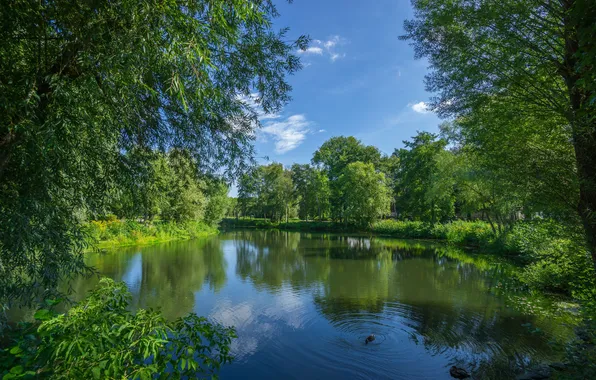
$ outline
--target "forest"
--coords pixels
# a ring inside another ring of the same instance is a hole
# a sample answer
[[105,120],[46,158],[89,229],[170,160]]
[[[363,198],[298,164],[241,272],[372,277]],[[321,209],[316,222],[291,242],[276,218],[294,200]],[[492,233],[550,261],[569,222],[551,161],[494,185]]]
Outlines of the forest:
[[[596,3],[590,0],[412,1],[413,17],[405,22],[403,39],[413,47],[415,57],[429,62],[425,85],[432,97],[429,109],[445,120],[437,134],[421,131],[388,156],[352,137],[331,137],[314,153],[310,164],[256,166],[254,142],[261,123],[260,112],[275,114],[292,99],[288,77],[303,68],[300,53],[308,48],[311,38],[272,26],[279,15],[274,0],[86,1],[9,1],[0,6],[0,310],[0,375],[4,378],[122,378],[141,379],[216,375],[222,365],[229,363],[234,330],[193,314],[171,321],[158,310],[129,310],[131,297],[124,284],[107,279],[67,313],[59,313],[54,306],[70,302],[64,286],[78,277],[95,274],[84,258],[101,241],[120,244],[194,237],[215,232],[222,218],[258,218],[282,228],[296,218],[332,228],[347,228],[402,237],[435,238],[472,245],[507,258],[522,269],[518,279],[527,290],[568,297],[581,304],[581,335],[565,349],[580,378],[590,378],[596,371],[596,108]],[[36,309],[33,321],[7,322],[5,311],[22,306]],[[238,198],[227,198],[229,185],[238,184]]]

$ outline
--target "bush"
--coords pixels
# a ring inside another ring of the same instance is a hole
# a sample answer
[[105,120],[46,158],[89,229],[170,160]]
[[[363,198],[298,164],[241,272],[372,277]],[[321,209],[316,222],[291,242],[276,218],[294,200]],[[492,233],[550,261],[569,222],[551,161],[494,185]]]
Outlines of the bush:
[[588,251],[584,244],[583,232],[579,226],[568,226],[549,220],[518,222],[501,240],[500,244],[505,252],[518,253],[521,260],[525,265],[520,275],[520,280],[531,288],[535,289],[566,293],[580,299],[586,299],[594,288],[594,271]]
[[200,221],[190,221],[178,223],[174,222],[157,222],[145,224],[130,220],[113,220],[109,221],[93,221],[86,225],[87,241],[92,245],[101,248],[116,246],[135,245],[150,244],[175,240],[185,240],[192,239],[217,233],[217,229],[206,224]]
[[495,241],[495,236],[489,224],[481,221],[455,221],[450,223],[435,226],[433,230],[433,235],[437,238],[444,238],[450,243],[468,245],[487,247]]
[[168,323],[159,312],[140,309],[134,315],[128,309],[131,296],[124,283],[115,283],[112,279],[102,278],[98,287],[83,301],[65,314],[55,316],[48,310],[40,310],[34,315],[42,322],[33,334],[24,329],[17,344],[0,352],[0,362],[5,365],[0,370],[4,380],[26,377],[57,379],[101,379],[105,378],[150,379],[165,375],[171,378],[193,378],[216,373],[222,365],[231,361],[230,344],[235,335],[234,329],[209,323],[204,319],[193,314]]
[[403,238],[434,238],[431,225],[416,221],[381,220],[373,224],[371,228],[371,232]]
[[401,238],[414,238],[437,239],[446,240],[450,243],[456,244],[480,246],[487,246],[493,243],[495,237],[489,224],[481,221],[456,221],[449,223],[432,225],[417,221],[406,221],[384,220],[376,223],[372,226],[371,231],[380,234],[393,236]]

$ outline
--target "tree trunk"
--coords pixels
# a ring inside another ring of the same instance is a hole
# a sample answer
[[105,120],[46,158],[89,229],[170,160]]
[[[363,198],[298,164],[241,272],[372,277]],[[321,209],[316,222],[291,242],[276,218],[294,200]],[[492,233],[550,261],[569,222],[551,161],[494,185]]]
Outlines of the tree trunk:
[[[572,20],[569,11],[564,18],[565,30],[565,51],[564,62],[561,72],[566,84],[571,107],[568,118],[572,128],[573,142],[579,179],[580,197],[578,204],[578,212],[584,228],[587,245],[592,257],[594,267],[596,268],[596,142],[596,123],[594,119],[595,107],[589,103],[594,91],[586,90],[578,84],[580,80],[589,80],[589,76],[582,77],[586,70],[580,71],[577,60],[577,54],[580,49],[577,32],[579,28],[591,27],[592,26],[579,24]],[[569,0],[562,3],[566,11],[572,10],[576,3],[576,0]]]
[[591,131],[584,131],[577,133],[574,127],[574,147],[580,183],[580,197],[578,205],[578,212],[582,221],[586,236],[586,240],[592,257],[593,263],[596,269],[596,170],[596,132],[596,125],[594,125]]

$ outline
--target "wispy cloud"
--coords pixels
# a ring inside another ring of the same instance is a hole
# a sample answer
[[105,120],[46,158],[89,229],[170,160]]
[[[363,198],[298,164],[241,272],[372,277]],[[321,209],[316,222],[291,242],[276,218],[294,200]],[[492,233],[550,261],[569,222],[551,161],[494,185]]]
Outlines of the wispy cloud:
[[326,40],[322,40],[316,39],[312,40],[312,46],[311,46],[304,50],[298,50],[296,53],[306,55],[320,55],[329,57],[330,61],[333,62],[346,56],[346,54],[341,52],[337,51],[338,47],[346,44],[347,40],[343,38],[338,35],[333,35]]
[[276,113],[266,113],[258,102],[258,94],[252,93],[248,96],[240,95],[237,97],[254,110],[259,120],[277,119],[281,117],[281,115]]
[[261,132],[273,138],[275,142],[275,152],[279,154],[285,153],[294,149],[300,145],[311,131],[310,127],[312,123],[306,119],[305,115],[301,114],[297,114],[288,117],[284,120],[267,122],[261,130]]
[[279,154],[283,154],[296,148],[305,140],[308,134],[314,133],[310,128],[313,123],[307,119],[305,115],[301,114],[296,114],[285,118],[281,115],[277,113],[266,113],[259,104],[258,99],[258,94],[253,93],[248,96],[240,96],[243,102],[253,109],[262,125],[262,129],[258,130],[257,139],[263,143],[267,142],[270,137],[275,143],[275,152]]
[[307,54],[305,55],[312,54],[323,55],[323,49],[315,46],[316,47],[308,47],[307,49],[303,50],[298,50],[298,53],[303,54]]
[[413,111],[424,114],[429,113],[431,112],[428,106],[428,104],[422,101],[414,104],[409,104],[409,105]]

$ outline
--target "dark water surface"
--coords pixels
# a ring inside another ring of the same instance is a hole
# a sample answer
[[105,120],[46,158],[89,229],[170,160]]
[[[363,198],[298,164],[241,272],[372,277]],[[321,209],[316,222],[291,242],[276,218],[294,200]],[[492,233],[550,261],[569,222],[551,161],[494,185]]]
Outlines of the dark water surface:
[[[338,378],[449,379],[448,368],[456,364],[488,374],[500,365],[553,358],[550,341],[567,337],[571,330],[555,318],[536,313],[530,305],[527,309],[511,306],[511,299],[521,299],[503,288],[503,280],[511,274],[505,266],[491,264],[481,256],[469,256],[451,248],[422,242],[410,242],[391,239],[272,231],[233,231],[203,240],[173,243],[89,255],[89,263],[97,268],[101,274],[126,282],[132,292],[134,307],[159,307],[169,319],[193,312],[225,325],[236,327],[239,338],[233,342],[234,363],[222,369],[221,378],[295,378],[299,379]],[[74,282],[75,289],[80,296],[96,284],[95,278]],[[372,332],[378,338],[366,346],[364,340]]]

